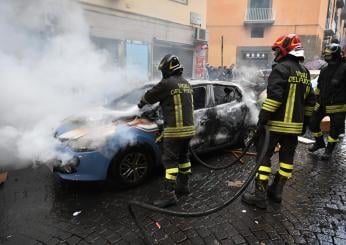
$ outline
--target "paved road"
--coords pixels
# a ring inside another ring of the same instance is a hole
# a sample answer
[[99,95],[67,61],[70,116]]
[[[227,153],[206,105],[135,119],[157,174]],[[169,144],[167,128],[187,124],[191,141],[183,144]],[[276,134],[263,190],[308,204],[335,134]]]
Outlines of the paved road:
[[[346,141],[337,148],[333,160],[326,162],[320,161],[318,155],[306,154],[306,145],[300,144],[297,151],[294,177],[287,183],[282,205],[271,203],[266,211],[260,210],[244,205],[238,200],[219,212],[208,216],[197,218],[180,218],[162,215],[143,210],[136,209],[139,218],[152,238],[157,240],[160,244],[205,244],[209,245],[224,244],[346,244]],[[66,185],[55,179],[47,168],[43,166],[35,169],[26,169],[10,172],[8,181],[0,189],[0,244],[144,244],[140,233],[127,210],[127,202],[132,199],[148,202],[159,195],[157,187],[161,184],[158,172],[146,185],[130,190],[119,190],[100,184]],[[197,165],[193,165],[192,188],[194,193],[180,199],[177,210],[192,211],[202,211],[219,205],[230,198],[238,189],[237,185],[246,179],[253,166],[253,161],[248,156],[245,164],[237,164],[227,170],[211,171]],[[222,164],[230,160],[229,152],[219,152],[214,156],[205,158],[211,163]],[[278,159],[275,155],[273,162]],[[160,224],[160,230],[156,224]]]

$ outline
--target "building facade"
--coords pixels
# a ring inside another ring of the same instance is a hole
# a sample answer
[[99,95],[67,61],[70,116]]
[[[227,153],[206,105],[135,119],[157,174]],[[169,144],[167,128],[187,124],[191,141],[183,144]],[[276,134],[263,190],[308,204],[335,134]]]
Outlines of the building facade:
[[295,33],[299,35],[305,49],[306,61],[314,60],[320,57],[323,46],[331,41],[332,37],[343,41],[345,37],[344,28],[344,20],[346,17],[346,12],[344,6],[344,0],[307,0],[303,1],[299,0],[282,1],[264,0],[208,0],[207,5],[207,27],[209,34],[208,63],[214,66],[235,64],[239,65],[254,66],[261,68],[270,68],[272,63],[273,56],[272,55],[271,46],[275,39],[284,34]]
[[115,62],[122,66],[129,66],[140,70],[145,79],[155,79],[161,76],[157,69],[159,63],[163,56],[169,53],[177,54],[184,66],[184,73],[187,78],[195,78],[203,75],[201,69],[205,63],[206,55],[205,44],[207,40],[206,31],[206,0],[162,0],[164,1],[150,0],[79,0],[82,6],[89,25],[91,38],[98,47],[106,49],[112,54]]

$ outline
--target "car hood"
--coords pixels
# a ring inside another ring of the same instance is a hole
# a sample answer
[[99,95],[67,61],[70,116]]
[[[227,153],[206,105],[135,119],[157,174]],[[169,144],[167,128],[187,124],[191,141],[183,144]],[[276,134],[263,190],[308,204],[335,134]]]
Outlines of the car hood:
[[54,136],[63,141],[66,140],[74,140],[90,134],[105,135],[113,133],[115,128],[119,123],[126,122],[130,121],[139,115],[139,111],[137,107],[132,107],[127,110],[119,111],[106,108],[102,107],[98,107],[77,114],[69,117],[62,121],[62,123],[57,129]]
[[142,131],[149,132],[158,131],[158,124],[163,122],[149,120],[145,118],[141,118],[141,113],[143,116],[143,111],[140,112],[137,106],[135,106],[128,109],[129,110],[118,111],[105,108],[96,108],[65,119],[55,132],[55,137],[64,142],[65,141],[77,140],[81,138],[91,141],[97,141],[101,142],[110,135],[114,134],[117,128],[124,130],[124,127],[129,128],[136,128]]

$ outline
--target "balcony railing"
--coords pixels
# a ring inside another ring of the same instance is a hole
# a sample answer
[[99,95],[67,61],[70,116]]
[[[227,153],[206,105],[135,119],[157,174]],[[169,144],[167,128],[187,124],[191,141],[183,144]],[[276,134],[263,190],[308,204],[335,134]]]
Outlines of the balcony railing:
[[274,18],[273,9],[271,8],[248,8],[246,12],[244,23],[247,24],[273,24],[274,22]]

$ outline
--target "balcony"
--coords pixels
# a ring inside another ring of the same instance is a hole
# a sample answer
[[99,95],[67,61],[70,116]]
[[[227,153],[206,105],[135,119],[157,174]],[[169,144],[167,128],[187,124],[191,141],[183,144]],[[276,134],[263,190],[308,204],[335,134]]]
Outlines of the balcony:
[[274,23],[274,18],[273,9],[271,8],[248,8],[246,11],[246,13],[244,23],[247,24],[266,24],[270,25]]

